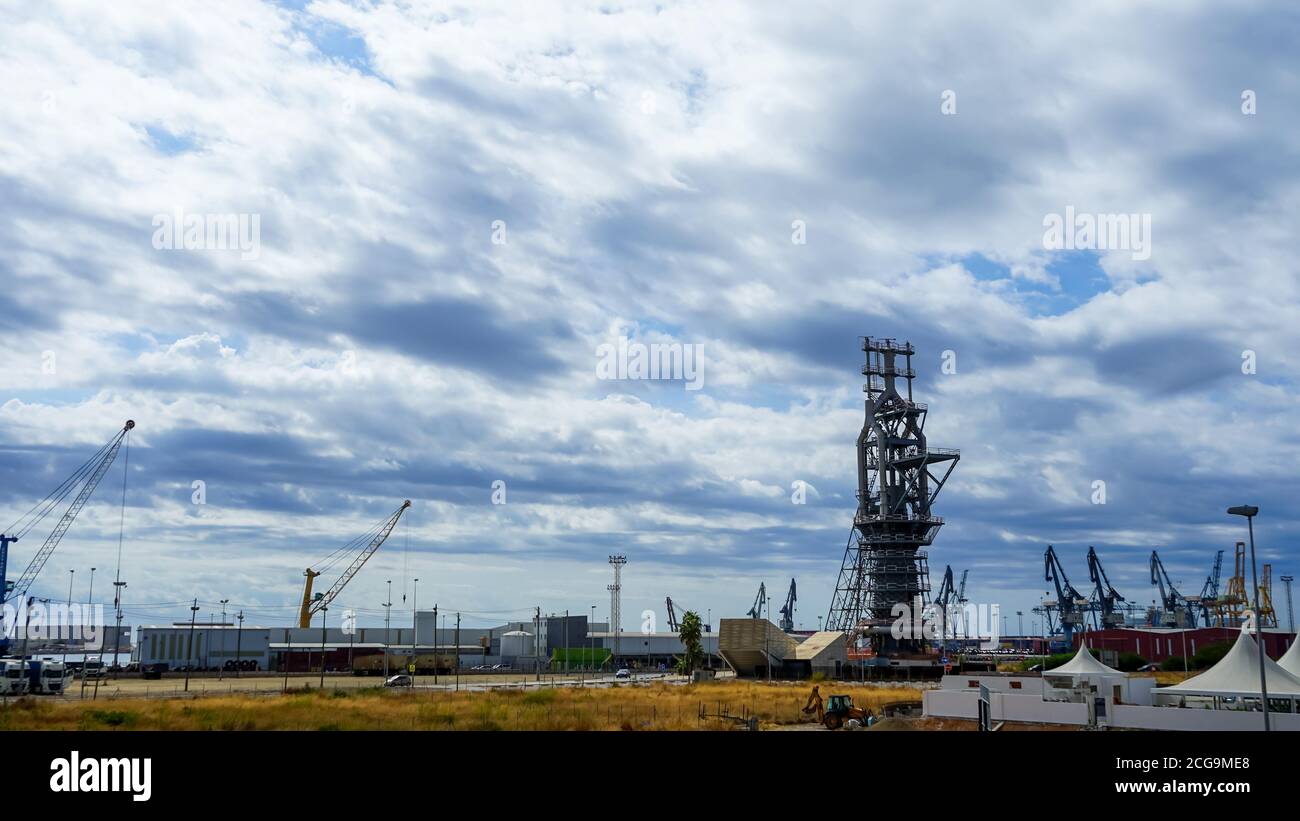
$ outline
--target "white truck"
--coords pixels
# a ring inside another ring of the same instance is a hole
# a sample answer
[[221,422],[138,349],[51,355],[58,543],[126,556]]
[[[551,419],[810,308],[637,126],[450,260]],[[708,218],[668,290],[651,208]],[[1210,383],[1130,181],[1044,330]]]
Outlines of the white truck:
[[47,658],[38,660],[29,660],[27,672],[28,691],[34,694],[59,695],[64,693],[72,679],[71,672],[63,662]]
[[19,660],[5,659],[0,662],[0,694],[7,696],[20,696],[26,693],[28,688],[28,680],[23,674],[23,663]]

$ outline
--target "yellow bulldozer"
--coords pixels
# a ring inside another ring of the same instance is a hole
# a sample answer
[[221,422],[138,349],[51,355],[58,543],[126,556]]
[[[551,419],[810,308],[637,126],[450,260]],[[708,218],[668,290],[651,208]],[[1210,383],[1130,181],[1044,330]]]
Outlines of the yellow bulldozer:
[[844,727],[854,728],[859,727],[866,727],[875,722],[875,717],[871,710],[858,708],[853,705],[852,697],[847,695],[831,695],[828,702],[824,703],[820,695],[818,686],[814,686],[802,711],[806,715],[815,715],[818,722],[824,725],[827,729],[834,730]]

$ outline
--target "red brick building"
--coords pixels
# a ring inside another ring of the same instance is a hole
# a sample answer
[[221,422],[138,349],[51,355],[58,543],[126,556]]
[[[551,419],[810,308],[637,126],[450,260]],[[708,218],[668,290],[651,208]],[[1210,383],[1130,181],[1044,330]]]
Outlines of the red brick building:
[[[1073,638],[1073,644],[1076,649],[1085,637],[1090,648],[1097,650],[1108,650],[1120,653],[1133,653],[1151,662],[1160,662],[1170,657],[1193,656],[1200,649],[1212,644],[1225,643],[1230,645],[1241,631],[1237,628],[1212,627],[1183,630],[1172,628],[1116,628],[1076,633]],[[1271,658],[1276,659],[1284,653],[1295,639],[1295,634],[1277,629],[1264,629],[1263,636],[1266,651]]]

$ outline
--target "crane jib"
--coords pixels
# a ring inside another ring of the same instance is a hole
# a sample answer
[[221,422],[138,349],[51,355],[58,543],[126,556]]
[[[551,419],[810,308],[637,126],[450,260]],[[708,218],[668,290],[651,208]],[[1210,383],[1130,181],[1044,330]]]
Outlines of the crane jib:
[[10,591],[5,590],[3,571],[0,574],[0,596],[7,598],[23,598],[30,586],[60,542],[108,469],[112,464],[128,433],[136,424],[129,419],[122,430],[117,433],[108,449],[85,480],[80,490],[51,533],[34,556],[26,569]]

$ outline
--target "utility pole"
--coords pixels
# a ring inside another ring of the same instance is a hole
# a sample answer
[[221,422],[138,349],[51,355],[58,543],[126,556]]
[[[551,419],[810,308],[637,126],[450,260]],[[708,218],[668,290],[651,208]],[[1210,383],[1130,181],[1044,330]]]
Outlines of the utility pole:
[[239,625],[237,636],[236,666],[235,670],[237,678],[240,677],[241,665],[242,635],[242,627],[244,619],[244,615],[241,608],[237,616]]
[[1286,595],[1288,611],[1289,632],[1296,632],[1292,598],[1291,583],[1295,578],[1290,575],[1284,575],[1279,578],[1284,582],[1286,589]]
[[433,611],[433,623],[434,629],[433,638],[434,660],[434,682],[435,686],[439,684],[438,675],[438,653],[439,647],[438,614],[438,605],[436,602]]
[[[85,671],[88,658],[87,647],[83,646],[82,679],[80,690],[80,697],[84,699],[84,694],[86,682]],[[93,611],[93,589],[94,575],[97,568],[92,566],[90,575],[88,593],[88,608]],[[101,646],[101,662],[102,660],[102,644]]]
[[569,658],[568,654],[569,640],[568,632],[569,620],[569,611],[567,608],[565,612],[564,633],[565,659],[565,673],[569,672]]
[[459,658],[460,636],[460,630],[461,614],[457,611],[456,616],[455,649],[455,673],[456,679],[455,690],[459,691]]
[[321,634],[321,665],[319,685],[323,692],[326,661],[326,655],[327,625],[326,614],[329,606],[325,605],[321,608],[322,619]]
[[282,660],[282,664],[284,669],[284,681],[283,690],[287,693],[287,689],[289,674],[289,660],[291,656],[292,648],[292,628],[286,628],[286,650]]
[[535,607],[535,628],[534,632],[535,646],[534,662],[535,672],[535,681],[540,682],[540,619],[540,606]]
[[118,672],[121,666],[119,657],[120,651],[121,625],[123,615],[121,605],[122,591],[128,584],[120,579],[114,582],[115,592],[115,604],[116,624],[114,640],[114,669],[112,670],[114,679],[118,678]]
[[197,599],[194,599],[191,609],[191,622],[186,653],[186,672],[184,690],[188,693],[191,667],[193,666],[190,662],[193,649],[193,641],[196,615],[199,609],[197,603]]
[[391,599],[391,589],[392,581],[387,580],[388,594],[387,599],[384,603],[385,611],[384,655],[383,665],[384,671],[384,678],[386,682],[389,675],[389,655],[390,633],[390,619],[392,602]]
[[[416,629],[418,613],[418,586],[419,578],[414,579],[412,599],[413,605],[413,614],[411,644],[411,661],[409,672],[411,679],[412,687],[414,687],[416,679],[415,678],[417,666],[416,653]],[[436,610],[435,612],[435,651],[436,649]],[[436,674],[436,661],[435,663],[435,676]]]
[[608,560],[614,571],[614,584],[607,587],[611,595],[610,624],[610,629],[613,634],[613,658],[616,665],[621,652],[621,569],[627,562],[626,556],[621,554],[609,555]]
[[590,669],[594,674],[595,668],[595,656],[594,652],[595,648],[594,624],[596,605],[592,605],[591,610],[592,614],[591,619],[588,625],[588,631],[591,648],[591,656],[589,660]]
[[[222,638],[219,656],[224,659],[225,655],[225,635],[224,630],[226,615],[226,609],[229,599],[220,599],[221,609],[221,615],[220,624],[222,628],[221,634]],[[224,680],[224,660],[219,670],[219,681]]]
[[[70,574],[69,589],[67,600],[67,607],[70,612],[73,590],[73,581],[75,577],[75,568],[69,570]],[[62,660],[66,671],[67,667],[67,654],[68,646],[71,636],[67,636],[64,641],[63,646],[64,651]],[[85,647],[84,632],[82,644],[83,652],[83,671],[84,669]],[[86,620],[83,613],[80,619],[84,627]],[[0,591],[0,597],[3,596],[4,591]]]

